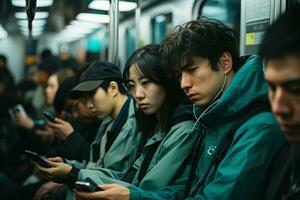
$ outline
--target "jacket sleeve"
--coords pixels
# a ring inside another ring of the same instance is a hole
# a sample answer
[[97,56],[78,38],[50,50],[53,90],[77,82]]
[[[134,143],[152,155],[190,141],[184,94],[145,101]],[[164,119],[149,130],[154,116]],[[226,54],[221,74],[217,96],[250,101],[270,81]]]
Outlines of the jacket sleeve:
[[71,160],[75,160],[79,161],[88,160],[89,152],[90,148],[89,147],[90,143],[86,142],[82,135],[78,132],[74,131],[74,132],[70,134],[61,146],[59,150],[59,154],[63,157]]
[[150,191],[144,190],[133,185],[127,186],[130,191],[130,200],[163,200],[167,199],[172,200],[177,200],[184,199],[184,197],[186,189],[187,180],[189,175],[190,169],[190,164],[189,167],[182,168],[182,169],[178,174],[178,176],[174,178],[174,182],[173,182],[168,186],[164,187],[162,190],[156,191]]
[[86,164],[86,161],[80,162],[79,162],[75,160],[71,160],[65,159],[65,163],[72,166],[73,167],[77,167],[75,168],[81,169],[85,168]]
[[237,132],[234,140],[224,159],[222,160],[213,177],[213,180],[207,184],[204,188],[196,190],[197,192],[196,196],[188,198],[189,200],[194,199],[200,200],[209,199],[253,199],[253,196],[259,194],[261,199],[263,198],[267,179],[266,174],[268,174],[268,167],[270,164],[275,153],[285,140],[277,125],[273,120],[273,124],[251,124],[245,129]]

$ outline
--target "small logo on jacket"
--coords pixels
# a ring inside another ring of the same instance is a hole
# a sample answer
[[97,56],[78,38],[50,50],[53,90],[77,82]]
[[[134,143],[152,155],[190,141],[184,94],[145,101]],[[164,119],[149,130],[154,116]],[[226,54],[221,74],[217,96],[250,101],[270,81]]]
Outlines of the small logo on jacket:
[[208,147],[207,153],[209,156],[213,156],[216,149],[216,146],[212,145]]

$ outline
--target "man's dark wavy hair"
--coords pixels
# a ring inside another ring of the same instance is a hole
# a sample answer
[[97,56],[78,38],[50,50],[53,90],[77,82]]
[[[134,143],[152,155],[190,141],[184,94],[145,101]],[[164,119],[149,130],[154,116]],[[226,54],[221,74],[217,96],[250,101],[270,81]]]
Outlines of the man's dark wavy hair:
[[235,31],[221,22],[217,20],[204,17],[200,17],[196,20],[191,21],[179,26],[175,27],[174,31],[167,36],[162,42],[161,46],[162,60],[164,64],[177,70],[182,70],[182,63],[185,63],[185,66],[190,66],[194,64],[195,58],[200,57],[205,58],[209,60],[213,70],[218,70],[218,66],[217,64],[220,58],[225,51],[231,54],[233,62],[233,69],[236,73],[239,67],[239,61],[238,42]]

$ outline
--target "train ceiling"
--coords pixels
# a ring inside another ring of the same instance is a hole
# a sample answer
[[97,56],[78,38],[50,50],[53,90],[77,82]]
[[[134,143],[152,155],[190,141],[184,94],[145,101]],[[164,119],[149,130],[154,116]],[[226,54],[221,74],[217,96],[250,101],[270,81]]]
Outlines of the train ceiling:
[[[94,0],[37,0],[37,4],[42,4],[49,1],[53,3],[49,6],[42,5],[35,10],[40,14],[44,14],[49,13],[43,17],[45,17],[43,31],[46,32],[56,32],[63,29],[67,25],[73,20],[74,20],[77,15],[82,12],[87,12],[104,14],[108,11],[100,11],[88,8],[88,5]],[[22,32],[24,28],[20,27],[21,23],[25,23],[27,21],[20,19],[21,13],[25,11],[25,8],[17,4],[24,4],[26,0],[0,0],[0,25],[7,31],[9,35],[17,35]],[[158,2],[160,0],[142,0],[142,9],[146,8]],[[134,14],[134,11],[127,12],[122,12],[120,15],[120,20]],[[125,1],[137,2],[133,0],[127,0]]]

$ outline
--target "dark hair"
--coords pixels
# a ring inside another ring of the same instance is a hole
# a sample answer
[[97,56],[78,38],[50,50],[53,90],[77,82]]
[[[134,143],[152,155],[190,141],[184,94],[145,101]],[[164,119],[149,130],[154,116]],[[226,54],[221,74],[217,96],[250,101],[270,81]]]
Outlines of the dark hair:
[[45,59],[46,58],[54,56],[53,55],[50,49],[44,49],[41,53],[41,59]]
[[182,61],[184,61],[186,65],[192,65],[195,58],[200,57],[206,58],[209,60],[213,70],[218,70],[218,66],[217,64],[220,58],[224,52],[230,53],[233,61],[233,71],[237,72],[239,65],[238,41],[236,37],[235,31],[224,24],[220,21],[203,17],[201,17],[196,20],[191,21],[184,24],[176,27],[173,32],[168,35],[162,42],[161,46],[162,58],[164,64],[172,68],[180,69],[181,67]]
[[80,66],[79,62],[75,59],[71,57],[67,59],[62,62],[64,68],[68,68],[70,69],[75,73],[77,72],[80,67]]
[[2,61],[6,66],[7,62],[7,59],[5,55],[1,54],[0,55],[0,61]]
[[54,108],[56,112],[60,112],[64,110],[65,110],[65,104],[66,100],[70,98],[70,92],[76,85],[76,78],[73,76],[65,79],[60,85],[56,93],[53,103]]
[[160,45],[147,45],[135,51],[128,60],[124,68],[123,77],[128,88],[129,70],[131,66],[135,65],[146,78],[155,83],[165,88],[166,92],[166,97],[159,113],[158,120],[155,114],[149,115],[144,114],[138,107],[136,110],[136,117],[139,130],[144,134],[148,134],[153,135],[155,131],[161,131],[165,133],[168,132],[172,114],[175,109],[179,104],[183,93],[180,87],[178,80],[172,74],[167,67],[163,66],[161,62],[161,56],[159,51]]
[[266,32],[262,43],[261,44],[259,53],[263,59],[267,59],[265,60],[276,58],[280,58],[284,57],[288,55],[300,55],[300,27],[299,23],[300,15],[300,3],[289,9],[283,14],[268,28]]

